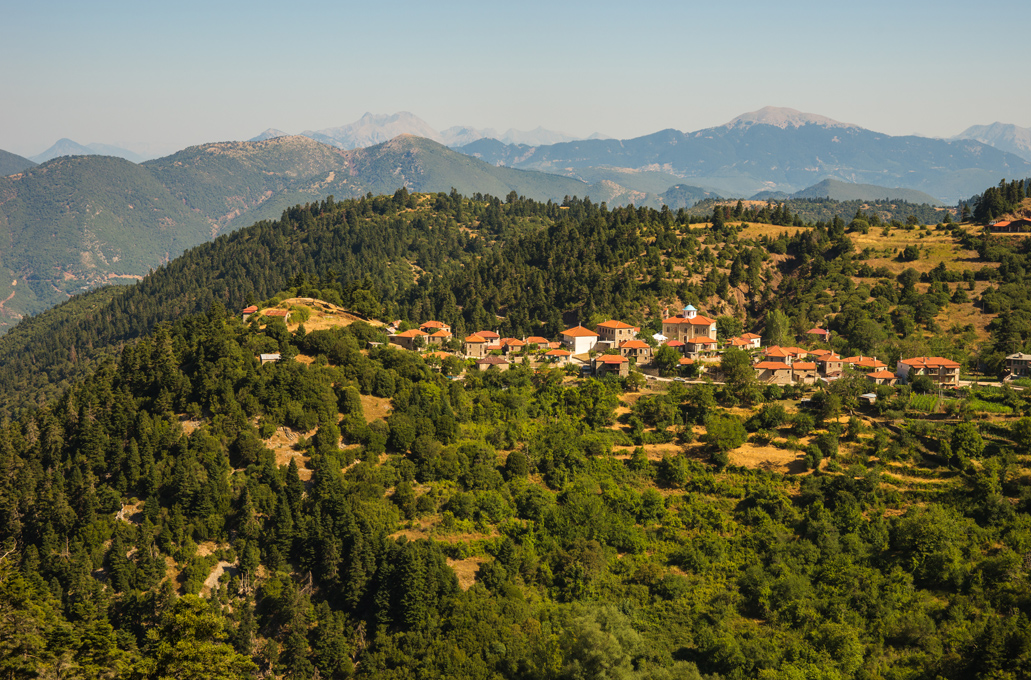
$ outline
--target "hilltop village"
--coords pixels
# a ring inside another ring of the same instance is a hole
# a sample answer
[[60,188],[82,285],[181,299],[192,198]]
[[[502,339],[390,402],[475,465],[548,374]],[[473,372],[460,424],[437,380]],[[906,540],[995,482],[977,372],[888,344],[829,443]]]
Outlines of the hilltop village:
[[[601,376],[611,374],[626,378],[633,366],[647,378],[704,379],[720,383],[724,377],[720,366],[728,349],[747,353],[758,382],[768,385],[824,386],[840,378],[847,368],[863,373],[873,386],[907,384],[924,375],[938,388],[960,387],[960,363],[941,356],[902,357],[893,368],[873,356],[841,356],[830,348],[831,331],[816,326],[796,340],[803,346],[764,346],[760,334],[750,333],[719,339],[716,320],[700,314],[694,306],[686,305],[680,313],[662,319],[662,333],[642,334],[640,327],[613,318],[598,324],[595,330],[579,325],[563,330],[557,339],[539,336],[501,337],[498,332],[484,329],[456,339],[449,324],[435,320],[425,321],[415,328],[398,319],[387,325],[388,343],[404,350],[424,353],[429,359],[441,361],[451,356],[478,370],[506,370],[513,364],[562,367],[572,376]],[[1026,375],[1031,364],[1031,355],[1016,354],[1006,358],[1011,377]],[[265,318],[290,321],[290,309],[268,309],[260,312]],[[259,312],[257,305],[241,310],[245,321]],[[259,357],[263,364],[279,360],[279,354],[264,354]]]
[[[916,357],[901,359],[893,370],[875,357],[859,356],[842,357],[828,348],[830,332],[821,328],[812,328],[800,342],[808,347],[763,346],[761,336],[753,333],[718,339],[716,320],[699,314],[695,307],[687,305],[680,314],[662,319],[662,333],[642,335],[639,327],[613,319],[602,322],[593,330],[580,325],[562,331],[558,340],[535,336],[521,338],[502,338],[494,331],[479,331],[462,339],[459,353],[480,370],[495,368],[504,370],[514,363],[570,365],[574,374],[602,376],[611,373],[626,378],[634,365],[646,375],[674,374],[678,377],[699,377],[705,374],[717,381],[721,380],[720,361],[728,349],[745,350],[751,357],[757,379],[763,383],[777,385],[815,385],[835,381],[848,368],[863,372],[874,386],[910,382],[917,376],[927,376],[939,387],[959,387],[960,364],[944,357]],[[457,345],[447,324],[431,320],[411,329],[400,331],[400,321],[389,326],[391,343],[408,350],[440,351]],[[665,349],[667,358],[676,352],[676,363],[661,358]]]

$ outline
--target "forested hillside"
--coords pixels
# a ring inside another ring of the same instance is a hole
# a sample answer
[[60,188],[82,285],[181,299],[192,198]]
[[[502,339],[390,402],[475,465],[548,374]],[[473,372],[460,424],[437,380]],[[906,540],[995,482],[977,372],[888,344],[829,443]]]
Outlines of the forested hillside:
[[392,196],[315,202],[195,248],[128,289],[103,288],[20,325],[0,341],[0,675],[7,677],[556,678],[1020,678],[1031,673],[1029,570],[1031,547],[1031,404],[1022,390],[971,386],[941,398],[920,385],[876,387],[876,405],[859,400],[868,379],[852,372],[822,390],[761,385],[734,350],[723,360],[724,383],[646,382],[635,369],[628,378],[582,378],[544,367],[478,372],[465,364],[386,346],[384,331],[361,321],[308,331],[303,308],[289,325],[236,313],[252,301],[318,298],[374,318],[446,321],[458,336],[484,327],[521,337],[616,317],[654,333],[667,308],[692,303],[715,318],[721,337],[756,329],[768,344],[787,344],[816,324],[834,331],[828,349],[883,358],[934,354],[998,372],[1006,353],[1031,350],[1031,245],[1024,235],[992,236],[971,225],[890,223],[864,212],[809,224],[781,204],[747,213],[724,205],[704,223],[681,211],[617,208],[571,199],[562,203],[398,191]]
[[[554,334],[562,325],[621,317],[655,329],[664,310],[689,302],[727,319],[724,327],[764,331],[774,310],[783,342],[836,315],[835,325],[856,317],[874,319],[875,327],[849,321],[840,351],[878,352],[892,358],[904,352],[943,354],[997,371],[1001,354],[1020,350],[1028,336],[1016,313],[1004,337],[995,333],[977,356],[972,346],[1002,324],[993,315],[1015,304],[1021,310],[1028,255],[1018,242],[996,239],[951,223],[929,228],[881,221],[874,212],[809,225],[784,206],[751,210],[724,205],[714,226],[696,222],[685,212],[631,208],[608,210],[590,202],[540,203],[516,197],[468,200],[457,194],[412,195],[402,191],[391,197],[322,202],[292,209],[275,222],[263,222],[196,248],[116,296],[105,292],[95,312],[78,312],[78,301],[25,322],[0,340],[0,404],[6,410],[40,402],[125,342],[147,333],[158,323],[206,309],[217,300],[232,310],[271,296],[301,275],[342,283],[367,278],[387,317],[442,318],[461,332],[496,327],[511,335]],[[941,334],[958,323],[961,333]]]
[[[366,323],[308,333],[275,323],[246,325],[217,302],[207,314],[188,316],[125,349],[49,405],[0,427],[0,641],[0,670],[6,677],[127,678],[193,677],[472,678],[1022,677],[1028,673],[1028,488],[1029,419],[937,420],[859,409],[848,381],[826,394],[814,415],[795,412],[791,393],[776,389],[758,393],[768,404],[745,421],[736,386],[680,385],[634,393],[630,381],[564,378],[563,372],[520,368],[450,380],[413,352],[366,344],[386,338]],[[752,440],[808,449],[809,475],[726,463],[750,430]],[[1008,413],[1027,413],[1031,405],[1012,390],[993,402]],[[915,408],[908,390],[887,389],[888,408]],[[256,354],[279,351],[285,360],[261,367]]]

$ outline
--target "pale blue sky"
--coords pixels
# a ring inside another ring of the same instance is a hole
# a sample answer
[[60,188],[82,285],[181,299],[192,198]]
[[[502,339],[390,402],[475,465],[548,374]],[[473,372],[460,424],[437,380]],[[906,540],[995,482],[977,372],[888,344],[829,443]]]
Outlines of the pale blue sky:
[[526,129],[540,126],[582,136],[596,131],[625,139],[670,127],[688,131],[721,124],[740,114],[769,105],[789,107],[888,133],[951,136],[971,125],[1002,121],[1031,128],[1031,77],[1017,38],[1031,22],[1031,1],[921,2],[547,2],[194,2],[0,0],[0,148],[24,155],[38,154],[61,137],[166,153],[195,143],[248,138],[269,127],[295,132],[347,124],[364,114],[410,111],[439,130],[454,125]]

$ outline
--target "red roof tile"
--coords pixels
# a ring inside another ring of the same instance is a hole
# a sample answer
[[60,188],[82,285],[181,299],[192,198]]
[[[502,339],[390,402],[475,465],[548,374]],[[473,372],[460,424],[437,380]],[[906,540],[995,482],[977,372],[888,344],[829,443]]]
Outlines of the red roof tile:
[[561,333],[562,336],[575,337],[599,337],[597,333],[582,326],[578,326],[566,330]]
[[621,355],[602,355],[597,357],[597,360],[602,363],[609,364],[617,364],[626,363],[630,361]]
[[792,367],[784,363],[780,362],[765,361],[755,364],[755,368],[770,370],[788,370]]
[[617,320],[609,320],[599,324],[599,327],[602,327],[616,329],[635,329],[636,327]]

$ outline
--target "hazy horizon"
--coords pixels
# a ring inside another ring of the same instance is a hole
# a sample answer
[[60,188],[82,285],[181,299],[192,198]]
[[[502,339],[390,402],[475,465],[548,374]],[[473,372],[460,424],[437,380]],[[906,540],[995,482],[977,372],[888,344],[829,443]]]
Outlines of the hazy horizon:
[[314,1],[286,6],[271,3],[187,2],[158,8],[106,1],[85,5],[60,0],[8,6],[0,35],[0,53],[10,65],[0,77],[0,148],[26,157],[40,154],[61,138],[119,146],[142,154],[163,155],[195,144],[249,138],[270,127],[293,133],[349,124],[368,112],[383,114],[409,111],[439,130],[458,125],[503,130],[545,128],[584,138],[595,132],[624,140],[669,128],[691,131],[724,124],[739,115],[773,105],[825,116],[887,134],[951,137],[971,126],[1003,122],[1031,128],[1031,98],[994,51],[977,49],[976,36],[993,35],[1002,16],[1010,26],[1031,20],[1031,4],[1010,2],[985,2],[976,10],[959,2],[865,3],[862,7],[796,2],[777,6],[752,1],[730,7],[696,3],[652,2],[627,8],[613,3],[529,3],[517,8],[468,2],[372,7]]

